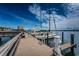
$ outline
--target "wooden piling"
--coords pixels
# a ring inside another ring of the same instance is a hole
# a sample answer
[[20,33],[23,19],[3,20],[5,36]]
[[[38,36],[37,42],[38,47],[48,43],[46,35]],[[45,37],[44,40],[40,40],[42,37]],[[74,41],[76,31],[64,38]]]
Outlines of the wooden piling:
[[48,30],[47,32],[47,40],[46,38],[45,42],[48,46]]
[[62,45],[64,42],[64,32],[62,32]]
[[[71,34],[71,43],[73,46],[74,42],[74,34]],[[71,55],[74,55],[74,47],[72,47],[71,50]]]

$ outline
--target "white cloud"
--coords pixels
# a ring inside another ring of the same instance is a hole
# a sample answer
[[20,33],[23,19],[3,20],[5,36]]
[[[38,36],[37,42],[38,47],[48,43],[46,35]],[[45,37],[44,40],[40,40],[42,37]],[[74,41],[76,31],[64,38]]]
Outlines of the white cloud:
[[79,17],[79,4],[77,3],[70,3],[69,5],[68,3],[67,12],[68,12],[67,15],[68,18],[74,18]]
[[[51,15],[51,29],[55,29],[53,21],[53,17],[52,17],[53,15],[56,21],[56,23],[57,29],[61,29],[74,28],[79,28],[78,26],[79,22],[78,23],[79,19],[78,21],[79,17],[79,4],[68,4],[67,10],[68,12],[67,17],[62,16],[57,14],[56,11],[51,11],[54,13],[52,14]],[[40,6],[36,5],[32,5],[34,6],[30,6],[29,9],[30,12],[36,15],[36,18],[40,20],[41,21],[42,20],[46,21],[44,22],[43,22],[42,26],[44,27],[42,28],[48,29],[48,25],[50,25],[48,23],[49,15],[46,10],[41,10]],[[40,15],[40,10],[42,14],[43,15]],[[40,19],[41,16],[41,20]]]
[[29,6],[29,9],[28,9],[31,13],[35,15],[37,19],[41,21],[40,19],[46,20],[45,19],[47,20],[48,16],[48,15],[45,10],[41,10],[41,7],[39,5],[35,4],[31,5],[33,6]]
[[37,16],[40,16],[40,11],[41,11],[40,7],[36,4],[34,4],[28,7],[30,8],[28,9],[29,11]]
[[[42,21],[43,21],[42,25],[44,29],[45,28],[48,29],[48,25],[49,15],[46,10],[41,10],[41,9],[40,6],[39,6],[36,4],[33,5],[28,7],[30,8],[28,9],[31,13],[35,15],[38,20]],[[56,29],[54,28],[53,15],[55,19],[57,24],[60,22],[58,21],[62,21],[66,19],[64,18],[66,17],[58,15],[56,12],[57,11],[52,11],[52,14],[50,14],[51,18],[50,16],[51,22],[51,26],[52,24],[51,29]],[[40,11],[41,11],[41,15],[40,16]],[[41,20],[40,19],[41,17]],[[58,27],[59,27],[59,26],[58,25]]]

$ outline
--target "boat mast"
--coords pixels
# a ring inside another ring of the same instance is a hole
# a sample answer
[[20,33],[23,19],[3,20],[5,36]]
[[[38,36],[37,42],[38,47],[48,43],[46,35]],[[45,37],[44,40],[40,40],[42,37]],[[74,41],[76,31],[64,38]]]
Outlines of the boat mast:
[[51,27],[51,9],[49,9],[48,12],[49,12],[49,16],[48,20],[49,24],[49,29],[48,30],[50,33]]
[[[49,23],[49,33],[51,30],[51,14],[52,14],[54,26],[55,28],[55,30],[57,30],[55,17],[54,16],[54,12],[53,14],[52,9],[47,10],[49,11],[49,21],[48,19]],[[56,33],[57,35],[57,32]]]
[[[56,23],[55,16],[54,18],[54,13],[52,12],[53,21],[55,29],[56,30],[57,30]],[[57,32],[56,33],[57,35]]]
[[41,15],[42,17],[42,12],[40,8],[40,30],[42,30],[42,20]]

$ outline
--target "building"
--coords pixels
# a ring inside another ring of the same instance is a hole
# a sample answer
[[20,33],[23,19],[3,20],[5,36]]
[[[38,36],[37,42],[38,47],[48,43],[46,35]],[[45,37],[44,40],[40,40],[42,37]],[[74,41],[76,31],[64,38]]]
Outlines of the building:
[[18,26],[18,30],[19,32],[23,32],[24,31],[23,26]]

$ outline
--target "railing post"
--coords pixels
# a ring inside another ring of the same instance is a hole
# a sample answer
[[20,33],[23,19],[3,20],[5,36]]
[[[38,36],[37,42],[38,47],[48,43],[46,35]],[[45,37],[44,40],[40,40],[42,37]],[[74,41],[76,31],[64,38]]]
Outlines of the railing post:
[[[71,45],[75,44],[74,43],[74,34],[72,32],[71,37]],[[74,47],[72,47],[71,50],[71,55],[74,55]]]
[[62,32],[62,45],[64,42],[64,32]]

